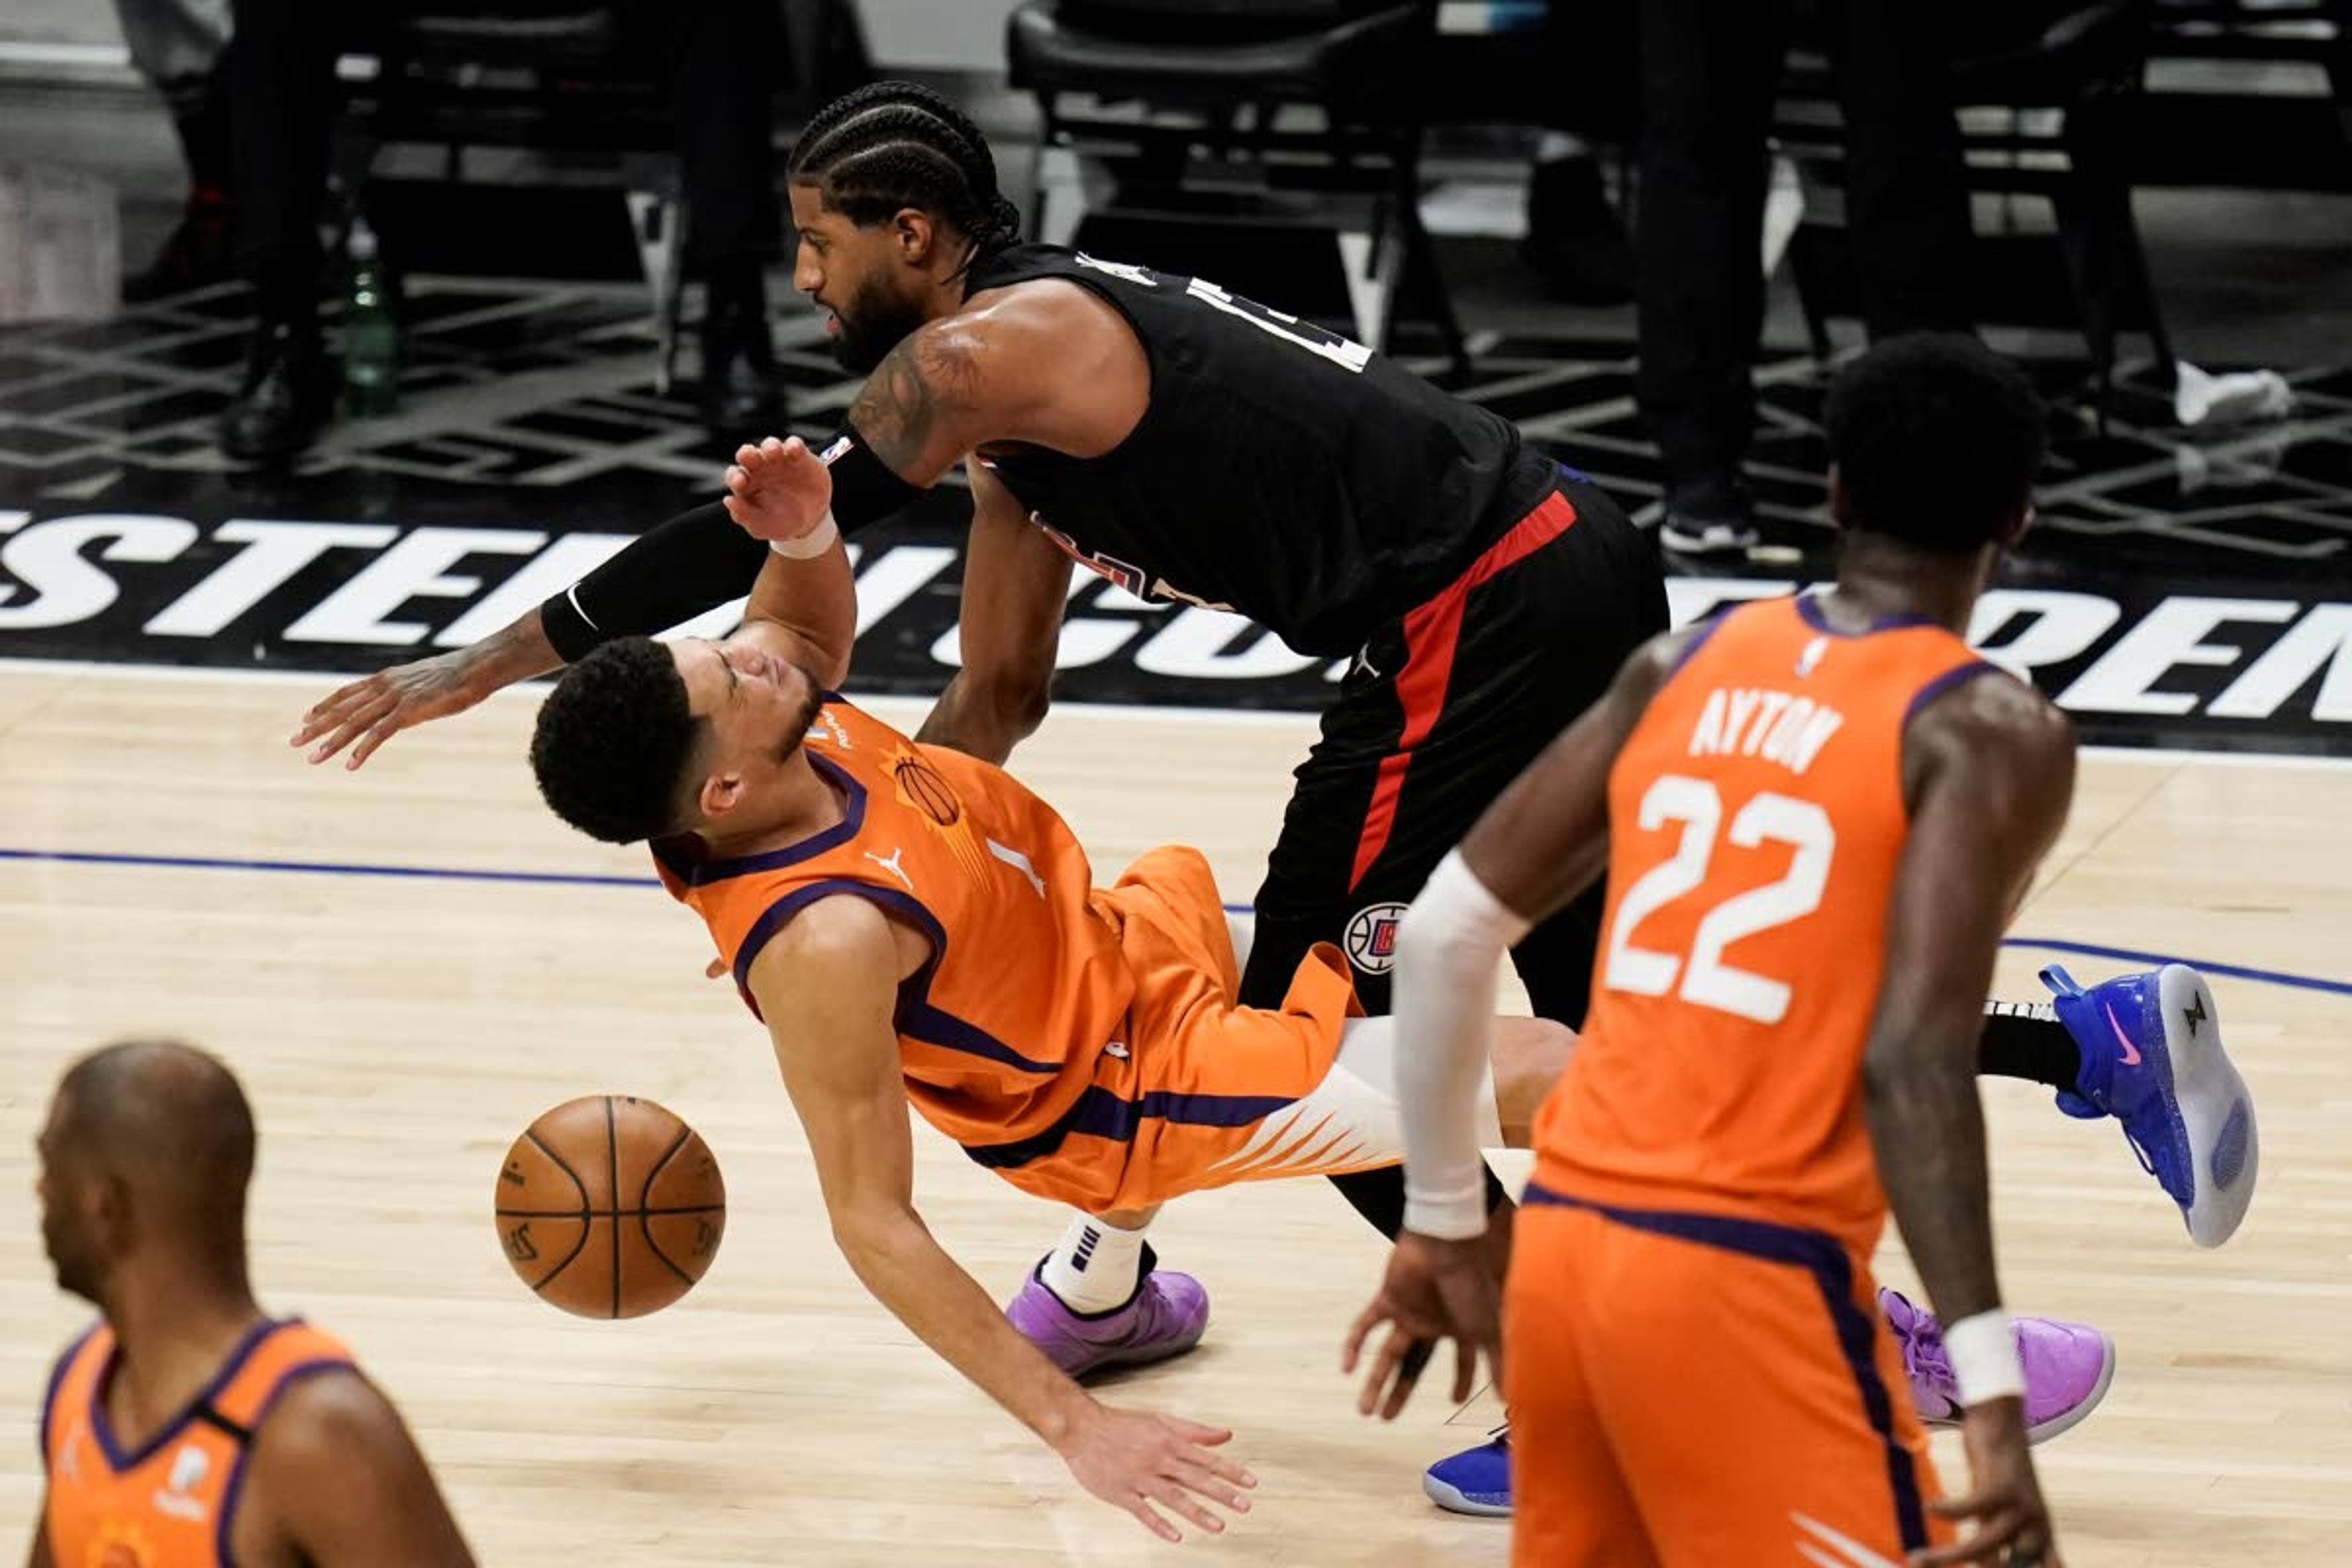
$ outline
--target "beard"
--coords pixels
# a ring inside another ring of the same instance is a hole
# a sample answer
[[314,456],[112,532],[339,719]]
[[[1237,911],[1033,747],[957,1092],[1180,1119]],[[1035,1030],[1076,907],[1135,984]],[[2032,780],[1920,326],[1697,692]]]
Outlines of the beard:
[[45,1249],[52,1264],[56,1283],[60,1289],[96,1304],[100,1303],[100,1291],[102,1282],[98,1269],[90,1265],[64,1237],[44,1226]]
[[922,325],[926,319],[920,310],[908,302],[887,299],[871,288],[862,290],[835,314],[841,331],[833,345],[834,356],[844,369],[859,375],[870,374],[902,341]]
[[801,747],[826,699],[823,685],[814,673],[805,667],[794,665],[805,683],[805,697],[780,738],[775,757],[780,763]]

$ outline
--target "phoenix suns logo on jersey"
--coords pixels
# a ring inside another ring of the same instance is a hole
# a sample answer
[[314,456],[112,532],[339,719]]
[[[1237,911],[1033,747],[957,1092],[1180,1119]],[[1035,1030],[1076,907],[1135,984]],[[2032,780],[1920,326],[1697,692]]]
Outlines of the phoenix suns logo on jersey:
[[943,829],[955,826],[962,818],[961,802],[945,780],[929,762],[914,752],[901,749],[893,752],[887,761],[901,802],[924,814],[933,823]]
[[894,782],[898,800],[923,818],[946,841],[959,866],[975,881],[984,880],[990,873],[990,858],[967,819],[961,800],[944,776],[926,759],[908,746],[898,746],[887,756],[884,762]]

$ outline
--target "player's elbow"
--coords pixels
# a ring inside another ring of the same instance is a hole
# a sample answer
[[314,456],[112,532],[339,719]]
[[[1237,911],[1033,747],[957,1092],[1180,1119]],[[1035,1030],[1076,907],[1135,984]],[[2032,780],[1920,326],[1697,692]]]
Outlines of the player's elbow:
[[1865,1116],[1874,1119],[1887,1107],[1900,1103],[1912,1086],[1916,1075],[1913,1062],[1902,1048],[1875,1040],[1865,1052],[1862,1065],[1861,1086]]
[[896,1264],[903,1260],[924,1230],[919,1217],[908,1205],[878,1201],[862,1201],[843,1205],[830,1214],[832,1236],[837,1248],[856,1275],[871,1288],[877,1276],[888,1274]]

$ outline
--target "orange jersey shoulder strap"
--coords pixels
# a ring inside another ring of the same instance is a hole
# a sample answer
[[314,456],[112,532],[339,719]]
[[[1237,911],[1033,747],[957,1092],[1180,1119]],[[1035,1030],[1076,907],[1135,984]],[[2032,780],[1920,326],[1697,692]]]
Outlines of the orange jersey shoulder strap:
[[[1907,700],[1898,717],[1898,727],[1950,684],[2000,670],[1950,631],[1923,616],[1885,616],[1861,632],[1839,632],[1827,622],[1815,594],[1808,592],[1731,606],[1697,629],[1656,696],[1663,697],[1701,659],[1717,660],[1747,676],[1778,676],[1780,683],[1817,681],[1840,688],[1868,681],[1876,699],[1902,693]],[[1759,726],[1756,737],[1761,742],[1769,726]]]
[[324,1372],[356,1369],[356,1361],[346,1345],[335,1337],[298,1319],[281,1322],[232,1372],[209,1397],[208,1405],[222,1420],[250,1434],[258,1428],[272,1405],[289,1387],[305,1378]]

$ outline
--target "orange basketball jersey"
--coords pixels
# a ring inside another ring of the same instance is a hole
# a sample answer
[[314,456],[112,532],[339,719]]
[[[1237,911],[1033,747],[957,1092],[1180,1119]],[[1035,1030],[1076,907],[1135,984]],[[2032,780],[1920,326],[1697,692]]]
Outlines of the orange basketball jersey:
[[1810,596],[1737,607],[1699,636],[1630,734],[1610,774],[1611,889],[1585,1034],[1537,1122],[1538,1183],[1601,1204],[1723,1212],[1830,1232],[1869,1255],[1885,1212],[1860,1107],[1860,1067],[1879,992],[1889,899],[1909,826],[1901,784],[1903,736],[1911,715],[1948,686],[1993,669],[1948,630],[1918,620],[1891,620],[1856,636],[1830,631]]
[[101,1322],[69,1348],[54,1372],[42,1418],[42,1445],[48,1481],[45,1531],[57,1568],[227,1568],[243,1468],[251,1439],[280,1393],[301,1377],[355,1364],[341,1342],[298,1320],[258,1324],[185,1410],[131,1449],[117,1441],[106,1415],[105,1396],[115,1363],[115,1336]]
[[[918,1112],[982,1163],[1038,1194],[1075,1203],[1107,1202],[1129,1155],[1127,1139],[1116,1136],[1087,1160],[1104,1169],[1082,1171],[1045,1159],[1072,1131],[1084,1131],[1097,1100],[1112,1117],[1117,1096],[1090,1091],[1098,1078],[1121,1082],[1128,1041],[1139,976],[1119,939],[1128,893],[1095,889],[1086,853],[1055,811],[1002,770],[949,749],[922,746],[838,698],[822,709],[805,743],[811,762],[838,790],[846,814],[841,824],[788,848],[732,859],[697,858],[698,840],[658,843],[654,856],[671,893],[702,915],[740,986],[761,947],[808,903],[842,893],[868,899],[929,938],[932,959],[901,986],[896,1015],[905,1086]],[[1209,915],[1218,907],[1202,866]]]

